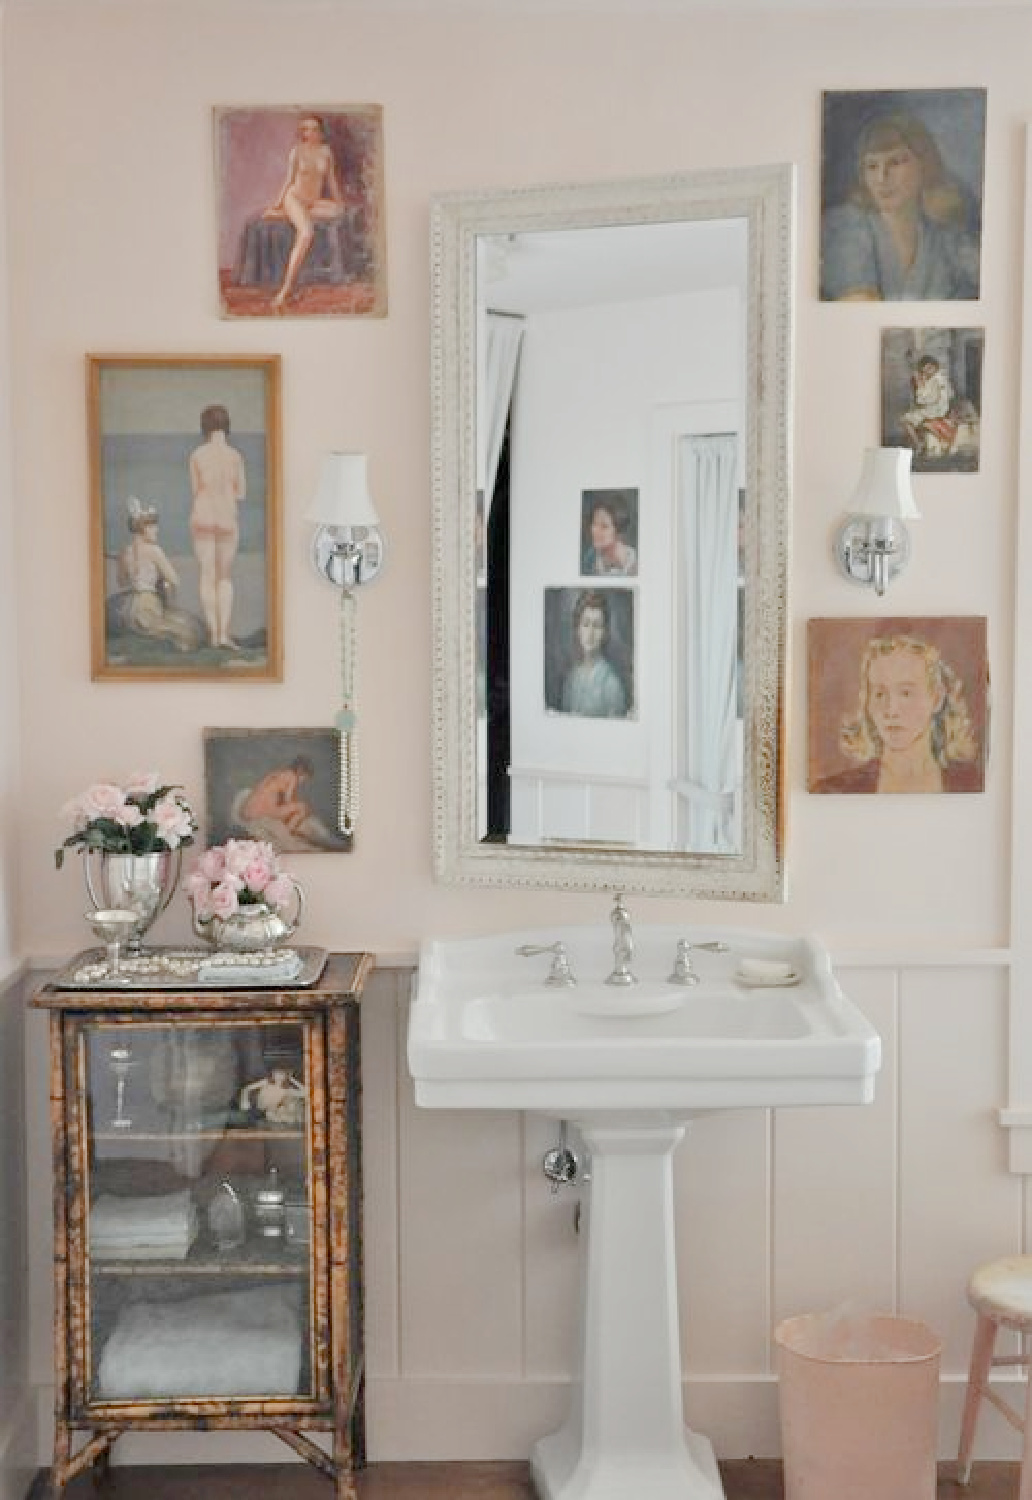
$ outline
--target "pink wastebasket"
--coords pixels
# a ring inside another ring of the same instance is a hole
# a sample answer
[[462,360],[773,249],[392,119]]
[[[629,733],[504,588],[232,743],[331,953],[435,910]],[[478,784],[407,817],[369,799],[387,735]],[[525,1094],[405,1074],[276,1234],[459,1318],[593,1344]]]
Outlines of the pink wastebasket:
[[887,1315],[810,1315],[787,1318],[775,1330],[780,1392],[780,1419],[786,1500],[935,1500],[940,1341],[932,1330],[919,1321]]

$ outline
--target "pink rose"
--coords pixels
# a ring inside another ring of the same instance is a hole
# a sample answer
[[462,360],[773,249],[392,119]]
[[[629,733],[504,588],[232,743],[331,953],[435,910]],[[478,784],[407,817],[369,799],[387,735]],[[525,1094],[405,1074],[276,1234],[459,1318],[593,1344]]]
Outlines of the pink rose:
[[269,904],[276,908],[283,906],[291,899],[295,889],[293,879],[288,875],[282,872],[269,882],[264,890],[265,898]]
[[210,883],[217,883],[225,873],[225,853],[222,846],[216,846],[203,852],[198,860],[197,869]]
[[129,777],[126,785],[125,792],[127,797],[148,797],[154,794],[161,783],[158,773],[134,771]]
[[[107,819],[124,823],[127,806],[125,795],[121,788],[113,784],[99,783],[89,787],[80,800],[80,808],[86,820]],[[139,817],[139,808],[136,812]]]
[[77,797],[68,801],[61,809],[61,818],[71,822],[76,830],[80,830],[85,827],[88,818],[83,806],[82,799]]
[[235,887],[224,880],[212,888],[210,900],[213,914],[224,919],[234,914],[240,908]]
[[252,858],[243,871],[242,876],[245,886],[257,894],[263,892],[273,877],[273,873],[270,863],[259,855]]
[[160,836],[171,850],[177,847],[182,840],[189,837],[193,830],[192,818],[188,810],[171,794],[167,794],[156,803],[150,814]]
[[252,852],[254,848],[254,841],[244,840],[228,840],[224,847],[225,868],[227,872],[237,876],[242,877],[252,857]]

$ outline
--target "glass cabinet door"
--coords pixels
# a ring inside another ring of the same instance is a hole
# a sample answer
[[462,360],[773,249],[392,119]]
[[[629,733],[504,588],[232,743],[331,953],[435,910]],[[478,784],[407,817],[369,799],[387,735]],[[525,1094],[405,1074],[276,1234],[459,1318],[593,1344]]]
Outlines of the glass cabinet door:
[[313,1233],[313,1161],[324,1161],[321,1093],[311,1085],[320,1075],[321,1028],[313,1019],[190,1017],[174,1019],[123,1016],[83,1019],[77,1029],[75,1063],[79,1076],[84,1221],[80,1262],[84,1297],[80,1382],[89,1403],[315,1399],[324,1380],[316,1353],[314,1287],[320,1284]]

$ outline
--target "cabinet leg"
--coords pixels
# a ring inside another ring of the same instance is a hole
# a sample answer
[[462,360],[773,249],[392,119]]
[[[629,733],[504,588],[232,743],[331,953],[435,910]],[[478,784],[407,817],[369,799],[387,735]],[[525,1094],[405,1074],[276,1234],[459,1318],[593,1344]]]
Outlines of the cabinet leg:
[[335,1479],[335,1500],[358,1500],[355,1479],[350,1467],[338,1466]]
[[53,1461],[49,1481],[49,1488],[52,1496],[57,1497],[61,1495],[69,1477],[68,1473],[71,1454],[72,1433],[67,1423],[58,1417],[55,1427]]

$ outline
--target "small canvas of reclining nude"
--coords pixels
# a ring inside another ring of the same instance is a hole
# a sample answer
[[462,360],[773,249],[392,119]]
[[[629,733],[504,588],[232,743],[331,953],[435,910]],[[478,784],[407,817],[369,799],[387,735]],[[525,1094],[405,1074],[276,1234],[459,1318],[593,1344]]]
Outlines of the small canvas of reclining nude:
[[279,853],[346,852],[351,848],[351,838],[339,826],[340,770],[340,736],[336,731],[319,729],[281,730],[208,729],[204,731],[208,846],[213,846],[231,838],[249,838],[270,843]]

